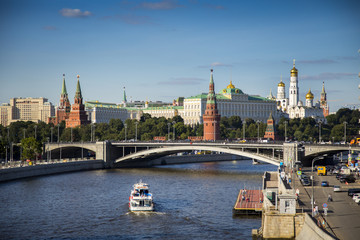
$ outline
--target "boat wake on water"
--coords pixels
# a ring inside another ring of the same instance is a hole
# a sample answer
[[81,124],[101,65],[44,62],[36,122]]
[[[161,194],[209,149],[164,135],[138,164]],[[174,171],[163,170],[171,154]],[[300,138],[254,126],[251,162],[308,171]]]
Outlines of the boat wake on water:
[[138,216],[147,215],[165,215],[168,213],[163,212],[147,211],[140,211],[132,212],[134,211],[130,211],[125,214],[126,215],[134,215]]

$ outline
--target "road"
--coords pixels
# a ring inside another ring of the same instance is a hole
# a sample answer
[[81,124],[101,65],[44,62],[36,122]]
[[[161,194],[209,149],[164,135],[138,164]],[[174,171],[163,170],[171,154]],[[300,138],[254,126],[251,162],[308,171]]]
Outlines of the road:
[[[314,199],[318,207],[320,212],[327,222],[329,227],[326,230],[342,240],[351,240],[360,238],[360,205],[357,205],[348,195],[347,190],[350,188],[360,188],[360,178],[354,183],[349,184],[341,183],[336,179],[335,175],[319,176],[318,177],[314,171]],[[300,204],[300,208],[304,208],[304,211],[311,212],[311,202],[312,186],[303,187],[298,179],[295,182],[295,188],[300,189],[299,200],[304,204]],[[324,215],[322,206],[325,202],[328,206],[328,213],[326,217]],[[341,187],[341,192],[333,192],[333,185],[337,185]],[[329,187],[321,187],[321,181],[329,181]],[[304,173],[310,176],[311,174],[311,170],[305,168]],[[332,196],[333,200],[332,202],[327,202],[329,193]]]

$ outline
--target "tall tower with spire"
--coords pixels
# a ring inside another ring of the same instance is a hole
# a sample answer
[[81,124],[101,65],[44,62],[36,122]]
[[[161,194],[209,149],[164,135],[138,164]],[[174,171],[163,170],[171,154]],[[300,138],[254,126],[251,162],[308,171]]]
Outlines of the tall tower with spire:
[[323,81],[322,90],[320,96],[320,108],[324,109],[323,110],[323,113],[324,117],[328,116],[329,114],[329,106],[327,102],[327,95],[325,91],[324,83]]
[[68,95],[66,87],[65,78],[65,74],[63,74],[63,78],[62,89],[60,97],[60,103],[58,108],[60,111],[60,109],[68,113],[70,112],[71,107],[70,102],[68,98]]
[[123,89],[123,107],[126,107],[127,100],[126,96],[125,87]]
[[71,127],[75,127],[87,124],[89,124],[88,117],[85,110],[85,105],[84,107],[83,101],[80,84],[79,77],[81,76],[77,75],[77,86],[74,99],[74,104],[73,104],[70,112],[69,117],[66,121],[66,126],[67,128]]
[[203,134],[204,134],[203,139],[206,140],[219,140],[220,138],[220,115],[217,108],[216,97],[213,78],[213,69],[211,69],[211,73],[209,87],[209,92],[207,96],[206,110],[203,116],[203,123],[204,127]]
[[68,118],[70,113],[71,107],[66,88],[65,78],[65,74],[63,74],[63,79],[62,88],[60,96],[60,100],[59,105],[56,110],[55,117],[50,117],[48,120],[49,123],[54,123],[52,124],[57,125],[64,121]]
[[291,74],[290,78],[289,97],[289,107],[292,107],[297,106],[297,105],[299,101],[299,96],[298,77],[298,71],[295,67],[295,58],[293,61],[293,67],[290,72]]

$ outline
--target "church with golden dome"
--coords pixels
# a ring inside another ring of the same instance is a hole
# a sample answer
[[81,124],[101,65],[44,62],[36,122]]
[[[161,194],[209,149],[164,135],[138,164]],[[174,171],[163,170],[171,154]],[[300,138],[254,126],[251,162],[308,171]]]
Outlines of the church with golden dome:
[[[320,100],[315,104],[313,103],[314,95],[309,88],[309,90],[305,96],[305,106],[299,98],[300,96],[299,92],[298,79],[298,71],[295,66],[295,60],[293,61],[293,67],[290,71],[290,79],[289,94],[289,98],[286,98],[285,87],[285,83],[281,80],[277,88],[277,95],[276,99],[277,105],[277,109],[288,114],[289,119],[298,118],[312,117],[323,121],[327,115],[324,113],[328,112],[328,105],[326,101],[326,94],[323,86],[322,94],[321,99],[324,99],[320,105]],[[326,107],[326,111],[324,110]]]

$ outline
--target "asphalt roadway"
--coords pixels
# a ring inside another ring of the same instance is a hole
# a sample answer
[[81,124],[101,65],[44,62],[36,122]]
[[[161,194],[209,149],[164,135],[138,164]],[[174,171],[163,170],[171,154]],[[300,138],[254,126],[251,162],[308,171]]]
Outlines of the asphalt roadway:
[[[356,204],[348,194],[348,188],[360,188],[360,179],[357,179],[355,183],[345,184],[336,179],[335,175],[317,176],[316,171],[314,171],[314,198],[315,202],[318,207],[321,216],[325,219],[326,225],[326,230],[332,235],[342,240],[349,240],[360,239],[360,205]],[[312,208],[311,204],[312,186],[302,186],[298,178],[296,176],[295,185],[295,189],[299,189],[299,208],[306,212],[311,213]],[[341,192],[333,192],[333,185],[337,185],[341,187]],[[311,168],[306,168],[302,171],[310,177],[311,175]],[[329,187],[321,187],[321,181],[329,181]],[[323,207],[323,203],[327,204],[327,216],[324,215]],[[328,203],[328,195],[331,194],[333,201]]]

